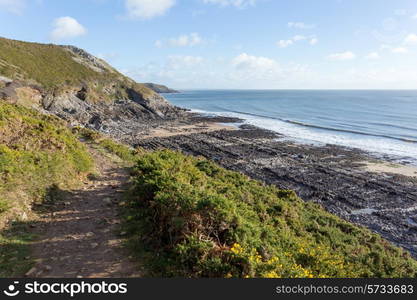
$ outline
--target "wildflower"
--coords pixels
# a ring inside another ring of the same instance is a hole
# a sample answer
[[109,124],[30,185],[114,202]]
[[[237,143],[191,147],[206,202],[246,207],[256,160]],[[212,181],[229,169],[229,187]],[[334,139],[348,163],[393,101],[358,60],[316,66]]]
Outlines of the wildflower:
[[230,250],[231,250],[231,252],[237,255],[242,253],[243,251],[243,249],[241,245],[237,243],[235,243]]
[[280,276],[274,271],[269,271],[271,272],[267,272],[266,275],[265,273],[263,277],[266,278],[280,278]]

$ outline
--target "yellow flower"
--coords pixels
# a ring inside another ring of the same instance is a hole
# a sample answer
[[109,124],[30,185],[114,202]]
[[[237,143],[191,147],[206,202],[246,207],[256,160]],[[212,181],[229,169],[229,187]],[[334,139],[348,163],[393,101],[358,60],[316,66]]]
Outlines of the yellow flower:
[[266,278],[280,278],[280,277],[275,271],[271,271],[265,274],[264,275],[263,277]]
[[242,253],[243,251],[243,249],[241,245],[237,243],[233,244],[233,245],[231,249],[230,248],[231,252],[232,252],[237,255]]

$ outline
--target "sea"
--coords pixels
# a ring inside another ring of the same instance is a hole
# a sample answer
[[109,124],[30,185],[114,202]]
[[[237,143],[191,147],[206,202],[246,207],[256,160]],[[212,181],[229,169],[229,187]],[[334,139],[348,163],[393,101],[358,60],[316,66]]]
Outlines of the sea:
[[174,105],[207,115],[235,117],[242,119],[244,123],[277,132],[284,135],[286,139],[301,143],[324,145],[331,144],[361,149],[374,155],[403,163],[417,165],[417,90],[190,90],[175,94],[163,94]]

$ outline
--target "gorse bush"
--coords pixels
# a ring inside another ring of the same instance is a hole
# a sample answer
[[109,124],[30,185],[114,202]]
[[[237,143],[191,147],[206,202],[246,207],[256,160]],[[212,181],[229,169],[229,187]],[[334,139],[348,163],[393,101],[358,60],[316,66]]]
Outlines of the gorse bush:
[[104,139],[99,142],[99,143],[103,148],[107,150],[107,151],[116,155],[120,158],[125,161],[134,161],[136,158],[136,151],[131,149],[127,146],[122,144],[117,143],[110,139]]
[[57,184],[69,184],[78,178],[81,174],[89,172],[93,166],[92,160],[84,145],[80,143],[62,121],[55,117],[40,114],[32,110],[17,106],[0,102],[0,194],[5,202],[9,200],[4,195],[18,191],[26,193],[31,197],[40,198],[47,187]]
[[328,213],[316,204],[303,202],[291,191],[280,190],[248,178],[242,174],[226,170],[209,161],[188,156],[173,151],[159,151],[141,156],[135,166],[133,186],[127,207],[126,228],[133,242],[153,254],[151,261],[158,276],[204,277],[414,277],[417,273],[417,262],[406,253],[366,229],[358,227]]

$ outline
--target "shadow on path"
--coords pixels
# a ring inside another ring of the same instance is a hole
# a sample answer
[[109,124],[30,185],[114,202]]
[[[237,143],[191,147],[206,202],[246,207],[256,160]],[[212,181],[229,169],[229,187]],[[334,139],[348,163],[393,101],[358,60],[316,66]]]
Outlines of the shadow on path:
[[45,212],[41,213],[39,221],[33,224],[33,232],[41,237],[33,243],[33,255],[37,263],[28,273],[27,277],[41,277],[88,278],[97,277],[114,278],[141,277],[141,272],[136,263],[129,260],[128,255],[122,247],[123,239],[116,233],[119,222],[117,205],[122,200],[123,188],[127,184],[128,176],[126,169],[111,166],[101,165],[101,176],[91,182],[86,182],[84,188],[69,192],[51,190],[50,199],[61,193],[60,201],[54,204],[51,200],[50,208]]

